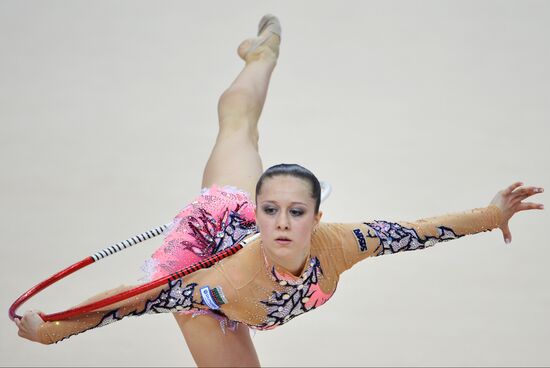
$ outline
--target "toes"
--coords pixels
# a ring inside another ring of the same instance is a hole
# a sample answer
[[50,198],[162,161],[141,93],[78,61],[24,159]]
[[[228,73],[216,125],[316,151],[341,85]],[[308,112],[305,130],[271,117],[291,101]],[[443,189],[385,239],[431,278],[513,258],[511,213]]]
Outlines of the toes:
[[277,17],[271,14],[266,14],[260,21],[258,27],[258,36],[262,34],[266,30],[279,36],[281,35],[281,28],[280,23]]

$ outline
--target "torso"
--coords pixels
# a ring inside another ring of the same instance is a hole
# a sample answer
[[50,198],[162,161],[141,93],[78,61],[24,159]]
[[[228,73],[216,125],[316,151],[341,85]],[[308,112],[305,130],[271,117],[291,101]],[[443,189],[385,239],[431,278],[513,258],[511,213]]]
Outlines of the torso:
[[339,272],[330,261],[337,248],[315,237],[312,240],[310,255],[300,276],[295,276],[281,268],[270,265],[262,254],[260,238],[252,242],[236,254],[229,258],[221,261],[215,266],[222,272],[237,291],[238,297],[235,303],[228,304],[224,309],[224,313],[231,319],[245,323],[251,328],[263,330],[274,328],[289,321],[297,316],[321,306],[334,294],[339,278]]

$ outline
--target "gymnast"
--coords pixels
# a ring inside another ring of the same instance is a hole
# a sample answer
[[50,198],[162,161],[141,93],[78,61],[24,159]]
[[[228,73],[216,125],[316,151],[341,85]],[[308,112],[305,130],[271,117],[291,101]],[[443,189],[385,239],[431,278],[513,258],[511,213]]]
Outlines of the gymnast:
[[[365,258],[420,249],[470,234],[500,229],[507,244],[512,240],[508,222],[516,212],[543,208],[543,204],[523,201],[544,189],[517,182],[499,190],[487,206],[410,222],[361,219],[358,223],[321,223],[321,186],[314,174],[298,164],[281,164],[270,167],[264,173],[258,149],[258,122],[266,97],[270,78],[278,60],[281,30],[278,18],[268,14],[261,19],[257,37],[245,40],[238,47],[237,53],[245,62],[245,66],[230,87],[221,94],[218,105],[219,130],[215,144],[204,169],[201,194],[174,218],[162,244],[143,265],[148,279],[157,279],[252,237],[257,237],[235,254],[220,261],[210,268],[203,269],[154,289],[89,313],[59,321],[44,322],[37,311],[27,311],[21,319],[15,318],[19,336],[43,344],[56,343],[73,335],[117,321],[127,316],[137,316],[149,313],[173,313],[197,365],[232,366],[259,366],[259,360],[251,340],[249,329],[270,330],[288,322],[294,318],[321,306],[333,296],[341,274]],[[118,293],[131,287],[123,286],[90,299],[85,303]]]

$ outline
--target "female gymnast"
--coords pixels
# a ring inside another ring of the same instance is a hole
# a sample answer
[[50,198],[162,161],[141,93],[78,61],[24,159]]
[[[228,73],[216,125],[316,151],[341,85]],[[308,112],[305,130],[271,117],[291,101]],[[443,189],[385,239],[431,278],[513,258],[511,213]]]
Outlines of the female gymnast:
[[[117,321],[127,316],[169,312],[174,314],[197,365],[258,366],[259,361],[250,337],[249,328],[261,330],[272,329],[322,305],[334,295],[340,274],[365,258],[425,248],[438,243],[497,228],[501,229],[506,243],[512,241],[508,221],[516,212],[543,208],[543,204],[523,201],[535,194],[543,192],[543,188],[515,183],[499,191],[486,207],[408,222],[397,222],[377,220],[354,223],[321,223],[322,213],[319,209],[321,188],[318,180],[310,171],[296,164],[280,164],[263,171],[258,149],[258,122],[266,97],[270,78],[278,59],[281,32],[278,19],[270,14],[261,18],[257,38],[246,39],[238,46],[238,54],[245,62],[244,68],[231,85],[220,97],[218,106],[219,126],[218,136],[204,171],[201,194],[175,217],[161,246],[145,264],[148,276],[153,279],[164,276],[257,234],[262,234],[235,254],[220,261],[211,268],[201,270],[134,297],[84,315],[54,322],[44,322],[37,311],[27,311],[21,319],[14,319],[21,337],[44,344],[55,343],[76,334]],[[129,288],[123,286],[86,301],[96,300]]]

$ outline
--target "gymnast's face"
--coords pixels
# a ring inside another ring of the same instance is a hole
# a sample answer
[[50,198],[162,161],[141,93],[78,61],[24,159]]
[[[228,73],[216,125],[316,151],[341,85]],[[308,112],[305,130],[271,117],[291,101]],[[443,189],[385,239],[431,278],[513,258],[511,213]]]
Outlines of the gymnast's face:
[[265,180],[257,197],[256,221],[262,235],[262,240],[265,251],[275,261],[279,261],[283,264],[292,264],[291,260],[305,260],[310,250],[312,232],[321,219],[322,212],[315,213],[315,201],[311,196],[311,185],[303,179],[285,175],[280,175]]

